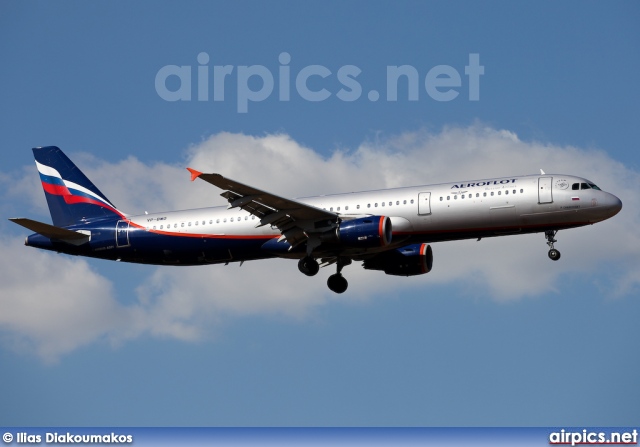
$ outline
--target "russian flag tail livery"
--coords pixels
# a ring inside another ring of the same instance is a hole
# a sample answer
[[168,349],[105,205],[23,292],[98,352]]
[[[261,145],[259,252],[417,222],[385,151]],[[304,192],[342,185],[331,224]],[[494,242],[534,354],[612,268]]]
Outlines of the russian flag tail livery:
[[93,220],[112,217],[120,219],[125,217],[59,148],[54,146],[33,148],[36,164],[54,225],[58,227],[64,227]]

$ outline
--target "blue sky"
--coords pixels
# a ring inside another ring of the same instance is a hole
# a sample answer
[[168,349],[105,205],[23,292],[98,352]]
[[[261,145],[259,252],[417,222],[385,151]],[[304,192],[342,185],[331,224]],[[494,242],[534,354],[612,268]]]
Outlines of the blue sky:
[[[2,223],[0,283],[0,423],[4,425],[368,426],[637,425],[640,421],[639,301],[640,241],[638,237],[640,170],[638,151],[640,6],[635,2],[546,2],[531,4],[504,2],[327,2],[315,4],[292,2],[69,2],[3,2],[0,6],[0,82],[2,215],[49,219],[30,151],[33,146],[59,145],[117,206],[130,213],[222,204],[216,190],[189,182],[185,166],[213,170],[282,195],[295,196],[532,173],[539,169],[582,175],[623,199],[624,210],[610,222],[558,234],[562,261],[548,261],[543,235],[434,244],[434,272],[417,278],[393,278],[352,265],[345,270],[351,285],[345,296],[331,296],[322,278],[303,278],[293,262],[279,261],[183,269],[115,264],[37,252],[20,244],[27,233],[5,219]],[[290,54],[291,99],[280,102],[277,88],[266,100],[249,103],[248,113],[238,113],[238,67],[262,65],[278,79],[282,52]],[[204,51],[211,57],[207,67],[233,65],[223,101],[197,101],[197,56]],[[167,65],[192,66],[192,101],[164,101],[155,89],[156,73]],[[428,71],[439,65],[451,66],[461,74],[460,94],[451,101],[434,101],[423,86]],[[419,100],[409,102],[405,85],[399,87],[398,101],[385,100],[387,66],[413,66],[420,76]],[[327,89],[333,94],[325,101],[309,102],[296,93],[294,76],[309,65],[324,65],[332,75],[308,80],[311,90]],[[358,66],[362,97],[349,102],[338,99],[337,71],[344,66]],[[463,73],[473,53],[483,66],[478,101],[470,101],[468,77]],[[371,102],[366,94],[375,88],[382,99]]]

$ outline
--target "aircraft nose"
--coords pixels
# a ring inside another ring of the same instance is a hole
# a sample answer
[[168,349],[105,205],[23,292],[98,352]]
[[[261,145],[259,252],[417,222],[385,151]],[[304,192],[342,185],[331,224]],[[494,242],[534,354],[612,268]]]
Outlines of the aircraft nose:
[[614,195],[609,193],[607,203],[607,207],[611,213],[610,216],[611,217],[619,213],[622,208],[622,203],[620,199]]

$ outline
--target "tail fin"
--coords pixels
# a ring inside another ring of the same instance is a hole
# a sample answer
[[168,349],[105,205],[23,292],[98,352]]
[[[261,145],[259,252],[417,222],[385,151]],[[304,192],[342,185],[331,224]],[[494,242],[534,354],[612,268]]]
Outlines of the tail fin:
[[54,146],[33,148],[35,160],[54,225],[60,227],[64,227],[84,222],[90,220],[111,217],[124,218],[124,216],[59,148]]

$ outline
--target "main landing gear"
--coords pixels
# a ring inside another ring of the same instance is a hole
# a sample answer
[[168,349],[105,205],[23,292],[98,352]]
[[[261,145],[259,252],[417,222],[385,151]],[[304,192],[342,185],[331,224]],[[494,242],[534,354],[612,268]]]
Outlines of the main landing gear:
[[336,293],[340,294],[345,292],[348,287],[348,283],[346,279],[342,276],[341,271],[344,266],[351,264],[351,259],[345,258],[338,258],[337,265],[337,273],[332,275],[328,279],[327,284],[330,290]]
[[552,230],[554,231],[547,231],[545,232],[545,236],[547,240],[547,244],[550,248],[548,255],[551,260],[555,261],[559,260],[561,255],[559,251],[558,250],[554,248],[554,243],[558,241],[554,238],[555,234],[556,236],[557,230]]
[[317,274],[319,270],[319,265],[317,261],[313,258],[309,256],[305,256],[299,260],[298,267],[300,271],[304,274],[308,276],[313,276]]
[[[341,273],[342,268],[347,265],[351,264],[351,259],[345,258],[340,258],[336,261],[337,267],[337,273],[330,276],[327,282],[329,289],[338,294],[344,293],[348,287],[348,283]],[[308,276],[313,276],[317,274],[319,270],[319,265],[317,261],[310,256],[305,256],[299,260],[298,265],[299,271]]]

